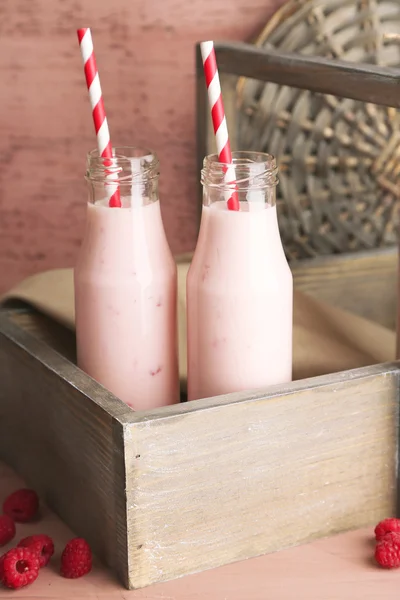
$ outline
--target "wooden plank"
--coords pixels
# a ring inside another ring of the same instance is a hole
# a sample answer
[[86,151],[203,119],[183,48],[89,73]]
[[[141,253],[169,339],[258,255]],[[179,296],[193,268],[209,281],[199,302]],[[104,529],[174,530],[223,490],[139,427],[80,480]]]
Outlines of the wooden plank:
[[341,60],[295,54],[277,52],[245,43],[224,43],[215,43],[215,49],[220,72],[228,73],[311,91],[317,93],[329,94],[390,107],[400,108],[400,97],[399,93],[400,77],[400,70],[394,68],[346,62]]
[[26,332],[32,335],[37,339],[46,343],[46,345],[60,353],[71,362],[76,364],[76,341],[75,334],[72,330],[68,329],[53,319],[42,313],[38,312],[30,308],[26,306],[18,310],[7,309],[7,317],[21,329]]
[[[372,567],[373,544],[372,539],[372,528],[368,527],[328,538],[282,552],[244,561],[195,575],[152,586],[144,590],[126,592],[110,573],[96,565],[91,575],[72,582],[60,577],[55,563],[44,571],[32,587],[12,592],[2,591],[0,597],[5,600],[144,600],[328,600],[398,600],[399,577],[398,573]],[[41,529],[52,536],[57,548],[62,548],[69,534],[65,527],[50,511],[46,511],[40,523]],[[5,494],[25,485],[12,470],[0,462],[0,489]],[[18,533],[20,537],[31,534],[31,525],[18,525]]]
[[[129,535],[127,527],[126,467],[125,464],[125,427],[120,420],[114,419],[112,425],[112,436],[111,441],[113,448],[113,492],[109,502],[113,504],[114,526],[113,554],[109,558],[108,564],[112,567],[119,579],[127,589],[130,587],[130,580],[129,575],[131,568],[131,563],[132,557],[128,543]],[[134,528],[130,533],[131,538],[135,537]]]
[[[123,440],[121,420],[128,411],[128,407],[46,344],[30,335],[8,320],[6,315],[0,313],[0,458],[10,465],[43,496],[46,501],[72,529],[88,539],[96,551],[110,565],[120,555],[119,540],[126,535],[126,523],[121,507],[125,501],[124,487],[120,480],[125,468],[123,462]],[[119,565],[121,576],[126,578],[126,562]]]
[[132,561],[130,567],[130,586],[138,587],[281,549],[327,535],[372,524],[395,511],[397,477],[398,365],[382,365],[275,387],[259,395],[237,394],[202,400],[147,413],[135,413],[125,432],[125,443],[129,544]]
[[397,290],[397,279],[398,257],[397,248],[391,248],[366,252],[322,257],[291,264],[295,287],[320,300],[349,311],[376,322],[393,330],[396,330]]

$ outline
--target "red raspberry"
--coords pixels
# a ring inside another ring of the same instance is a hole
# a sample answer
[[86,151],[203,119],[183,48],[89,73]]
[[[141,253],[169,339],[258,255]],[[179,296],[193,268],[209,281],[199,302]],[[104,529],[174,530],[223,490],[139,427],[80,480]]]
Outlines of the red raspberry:
[[0,546],[4,546],[13,539],[16,533],[15,523],[12,518],[7,515],[0,515]]
[[67,543],[61,557],[61,575],[66,578],[78,578],[90,572],[92,565],[92,553],[89,545],[83,538],[74,538]]
[[400,532],[400,519],[394,518],[388,518],[378,523],[378,524],[375,528],[375,536],[377,541],[382,540],[385,535],[390,532]]
[[39,500],[35,491],[28,489],[21,489],[16,491],[6,498],[3,505],[3,512],[12,518],[17,522],[23,523],[31,520],[36,516],[39,505]]
[[34,535],[27,537],[23,539],[18,543],[18,547],[25,547],[36,553],[39,558],[40,569],[41,568],[47,565],[51,558],[54,553],[54,545],[53,541],[49,536],[42,534],[38,535]]
[[1,559],[0,571],[1,581],[3,585],[9,588],[16,589],[31,584],[37,579],[39,572],[39,560],[36,554],[27,548],[15,548],[8,551]]
[[3,569],[5,554],[1,556],[0,557],[0,582],[4,581],[3,580]]
[[400,533],[396,532],[388,532],[382,540],[378,542],[375,551],[375,559],[379,565],[385,568],[396,568],[400,567]]

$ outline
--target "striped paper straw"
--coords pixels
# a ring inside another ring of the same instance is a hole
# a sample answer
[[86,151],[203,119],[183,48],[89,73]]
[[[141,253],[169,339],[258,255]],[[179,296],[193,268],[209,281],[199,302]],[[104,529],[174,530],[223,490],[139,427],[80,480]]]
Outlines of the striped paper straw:
[[[77,30],[78,38],[81,51],[87,85],[97,139],[97,144],[99,155],[105,158],[112,158],[113,156],[111,140],[105,111],[99,76],[96,64],[91,33],[90,28],[82,28]],[[118,187],[113,193],[110,189],[109,207],[121,207],[120,193]],[[110,160],[109,165],[113,164]],[[105,163],[107,167],[107,161]]]
[[[200,44],[206,83],[207,88],[212,120],[216,141],[217,151],[220,163],[232,164],[232,157],[225,114],[219,77],[213,41],[207,41]],[[228,196],[227,203],[228,209],[236,211],[240,209],[238,195],[235,191]],[[233,166],[227,169],[225,177],[226,182],[233,183],[235,180],[235,170]]]

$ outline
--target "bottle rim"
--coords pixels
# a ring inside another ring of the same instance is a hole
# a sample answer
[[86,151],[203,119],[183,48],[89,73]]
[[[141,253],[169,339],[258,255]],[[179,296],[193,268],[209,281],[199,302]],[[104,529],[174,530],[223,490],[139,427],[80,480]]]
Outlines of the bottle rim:
[[278,170],[275,157],[273,155],[261,152],[249,151],[232,152],[232,164],[220,162],[217,154],[210,154],[205,157],[203,163],[203,168],[201,172],[201,183],[205,186],[228,190],[255,189],[259,190],[276,187],[278,183]]
[[137,146],[120,146],[112,148],[113,157],[104,157],[100,155],[98,149],[91,150],[87,155],[85,179],[91,182],[128,184],[136,182],[150,181],[159,177],[159,161],[155,152],[149,148]]

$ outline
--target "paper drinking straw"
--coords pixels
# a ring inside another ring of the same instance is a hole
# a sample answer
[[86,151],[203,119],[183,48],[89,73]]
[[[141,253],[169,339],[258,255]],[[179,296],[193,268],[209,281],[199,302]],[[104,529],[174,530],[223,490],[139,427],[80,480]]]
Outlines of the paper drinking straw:
[[[99,155],[105,158],[112,158],[113,156],[111,140],[105,111],[99,76],[97,68],[90,28],[82,28],[77,30],[78,38],[81,51],[87,85],[97,139],[97,144]],[[113,191],[111,189],[115,187],[115,183],[110,189],[109,196],[109,207],[121,207],[120,192],[118,187]],[[112,173],[107,176],[112,179]],[[107,167],[107,160],[105,164]]]
[[[212,120],[216,141],[217,150],[219,162],[232,165],[232,157],[225,114],[220,83],[215,53],[213,41],[207,41],[200,44],[206,83],[207,88]],[[228,209],[238,211],[240,208],[237,190],[228,195],[227,203]],[[233,166],[227,169],[225,176],[226,182],[233,183],[235,180],[235,170]]]

